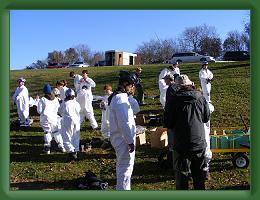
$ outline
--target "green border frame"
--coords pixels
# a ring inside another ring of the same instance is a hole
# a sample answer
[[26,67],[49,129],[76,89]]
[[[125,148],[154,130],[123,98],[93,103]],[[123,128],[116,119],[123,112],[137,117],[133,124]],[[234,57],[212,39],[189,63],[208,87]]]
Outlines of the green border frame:
[[[256,104],[260,99],[260,95],[257,93],[260,80],[256,75],[260,75],[260,57],[256,54],[260,52],[259,37],[260,33],[259,26],[260,5],[259,0],[173,0],[77,0],[0,0],[0,92],[1,96],[0,101],[0,109],[1,113],[0,118],[0,174],[0,195],[1,199],[44,199],[48,198],[55,199],[59,198],[64,200],[73,198],[80,199],[92,198],[99,199],[128,199],[139,198],[160,199],[209,199],[213,200],[226,199],[230,200],[255,199],[259,199],[260,193],[257,189],[260,185],[259,181],[260,179],[258,169],[260,164],[257,155],[260,148],[256,141],[260,140],[260,126],[256,119],[260,116],[260,106]],[[248,191],[159,191],[127,191],[123,192],[107,191],[98,192],[90,191],[9,191],[9,77],[10,55],[10,29],[9,25],[10,19],[10,10],[42,10],[45,9],[51,10],[60,9],[112,9],[116,10],[131,9],[140,10],[144,9],[149,10],[190,9],[205,9],[209,10],[224,9],[226,10],[245,9],[251,10],[251,44],[252,88],[254,92],[251,97],[251,106],[255,109],[251,109],[251,128],[252,132],[251,141],[251,174],[251,189]]]

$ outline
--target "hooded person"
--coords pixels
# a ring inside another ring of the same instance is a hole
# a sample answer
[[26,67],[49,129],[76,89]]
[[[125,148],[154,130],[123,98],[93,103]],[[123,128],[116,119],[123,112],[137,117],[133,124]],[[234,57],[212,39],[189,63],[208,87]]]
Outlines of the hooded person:
[[94,130],[98,128],[98,125],[94,116],[93,106],[92,105],[93,97],[91,88],[96,86],[96,84],[92,79],[88,77],[88,72],[87,70],[83,70],[82,73],[82,77],[80,80],[79,92],[78,92],[77,96],[77,100],[79,103],[81,108],[80,115],[80,122],[82,123],[85,119],[86,118],[89,120],[92,128]]
[[65,98],[61,105],[60,112],[62,116],[62,126],[61,131],[65,148],[69,155],[69,160],[76,160],[77,158],[77,152],[79,151],[80,135],[80,106],[78,102],[76,101],[75,97],[75,93],[70,87],[65,93]]
[[17,111],[19,119],[20,124],[21,128],[23,126],[27,127],[28,125],[29,127],[32,122],[33,121],[29,119],[29,106],[30,108],[29,101],[29,95],[28,90],[25,85],[26,79],[25,79],[22,77],[17,80],[18,84],[18,86],[16,89],[14,94],[13,94],[12,98],[17,107]]
[[50,151],[52,138],[56,139],[55,140],[62,152],[66,152],[63,145],[63,141],[60,130],[60,126],[58,112],[60,105],[58,99],[53,96],[52,91],[51,85],[48,84],[44,85],[43,90],[44,96],[40,99],[37,107],[37,111],[40,115],[40,124],[44,132],[44,152],[50,155]]
[[194,83],[191,81],[187,75],[183,74],[175,78],[176,88],[176,92],[172,99],[171,116],[171,123],[170,128],[174,129],[173,140],[173,160],[175,173],[176,185],[176,190],[187,190],[189,187],[188,180],[189,182],[189,175],[191,172],[193,181],[193,186],[195,190],[205,190],[205,179],[203,171],[203,168],[205,164],[205,154],[206,146],[204,124],[208,122],[210,118],[210,112],[208,104],[205,98],[200,91],[196,90]]
[[135,74],[127,71],[121,71],[119,75],[119,83],[118,87],[108,99],[108,104],[110,108],[109,118],[110,126],[110,140],[112,145],[115,150],[116,154],[116,177],[117,179],[116,190],[131,190],[131,178],[133,170],[135,156],[136,134],[136,127],[133,110],[131,108],[128,98],[128,94],[133,87],[137,79]]
[[164,79],[165,76],[169,74],[173,74],[172,75],[176,74],[180,74],[180,71],[178,67],[179,63],[177,62],[175,62],[167,68],[163,69],[160,73],[159,78],[158,84],[159,82],[160,98],[160,102],[163,108],[165,107],[166,97],[166,92],[168,87],[165,82]]
[[208,63],[209,62],[205,61],[202,63],[202,67],[200,71],[199,72],[199,77],[202,89],[203,95],[209,103],[210,102],[211,102],[210,94],[211,92],[211,83],[213,79],[213,74],[208,68]]

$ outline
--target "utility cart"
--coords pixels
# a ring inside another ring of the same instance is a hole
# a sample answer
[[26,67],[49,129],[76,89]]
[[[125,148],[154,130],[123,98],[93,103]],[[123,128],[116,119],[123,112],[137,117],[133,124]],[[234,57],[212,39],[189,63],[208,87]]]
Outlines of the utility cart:
[[214,130],[214,134],[210,135],[211,152],[216,153],[231,153],[232,157],[232,162],[235,167],[242,168],[247,168],[249,164],[249,161],[248,154],[250,150],[250,134],[247,130],[247,132],[241,131],[233,131],[225,133],[224,130],[222,134],[217,134]]

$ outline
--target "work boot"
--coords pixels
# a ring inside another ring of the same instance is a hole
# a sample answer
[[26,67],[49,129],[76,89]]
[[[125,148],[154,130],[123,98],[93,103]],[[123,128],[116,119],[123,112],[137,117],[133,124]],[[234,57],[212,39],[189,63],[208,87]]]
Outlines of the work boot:
[[50,154],[50,146],[44,146],[43,152],[47,154]]
[[107,149],[111,147],[111,145],[110,141],[106,140],[104,140],[101,146],[100,147],[100,148],[105,149]]
[[76,161],[77,159],[77,152],[70,152],[68,157],[68,161],[74,161],[72,160]]

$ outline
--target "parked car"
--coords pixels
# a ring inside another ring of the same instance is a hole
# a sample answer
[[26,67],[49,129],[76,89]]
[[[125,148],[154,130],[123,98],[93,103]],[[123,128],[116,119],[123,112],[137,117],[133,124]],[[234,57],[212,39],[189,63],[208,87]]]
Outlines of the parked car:
[[168,59],[168,63],[178,62],[182,63],[193,62],[203,62],[201,61],[215,62],[215,59],[213,57],[205,55],[201,55],[197,53],[193,52],[187,52],[185,53],[177,53],[173,54],[172,58],[169,61]]
[[69,63],[49,63],[47,67],[45,67],[49,69],[58,68],[68,68],[69,67]]
[[100,60],[102,61],[98,61],[97,64],[96,62],[94,66],[105,66],[106,65],[106,61],[104,60]]
[[238,61],[249,60],[250,58],[250,56],[248,52],[246,51],[228,51],[224,54],[223,59],[226,61]]
[[78,68],[85,67],[89,67],[89,64],[82,62],[76,62],[70,65],[71,68]]

